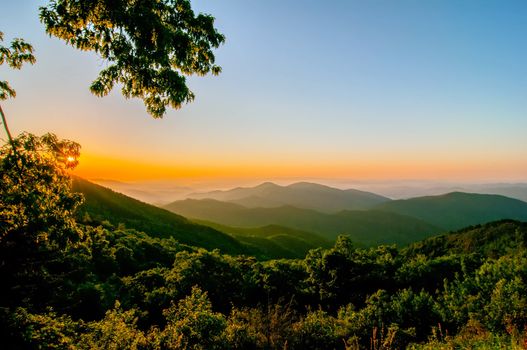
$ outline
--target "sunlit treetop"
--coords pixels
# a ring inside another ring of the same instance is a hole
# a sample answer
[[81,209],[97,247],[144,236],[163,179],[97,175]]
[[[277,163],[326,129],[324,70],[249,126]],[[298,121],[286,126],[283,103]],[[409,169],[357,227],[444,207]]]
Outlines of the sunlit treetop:
[[78,194],[71,191],[71,182],[69,170],[75,168],[80,152],[80,144],[67,140],[61,140],[51,133],[39,137],[28,133],[22,133],[8,144],[3,145],[0,149],[0,217],[3,224],[0,225],[0,247],[13,247],[13,244],[7,242],[24,242],[30,246],[34,243],[42,242],[52,239],[55,243],[64,246],[69,242],[79,240],[79,234],[73,214],[82,201],[82,197]]
[[194,93],[187,87],[185,76],[195,75],[220,74],[221,68],[215,64],[214,48],[218,48],[226,38],[215,29],[213,16],[193,13],[190,0],[53,0],[48,5],[40,8],[40,17],[46,28],[48,34],[59,38],[76,48],[87,51],[94,51],[107,61],[107,67],[101,71],[89,89],[98,96],[105,96],[110,92],[116,83],[122,84],[122,93],[126,98],[137,97],[143,100],[149,114],[156,118],[162,117],[166,112],[167,106],[177,109],[194,99]]

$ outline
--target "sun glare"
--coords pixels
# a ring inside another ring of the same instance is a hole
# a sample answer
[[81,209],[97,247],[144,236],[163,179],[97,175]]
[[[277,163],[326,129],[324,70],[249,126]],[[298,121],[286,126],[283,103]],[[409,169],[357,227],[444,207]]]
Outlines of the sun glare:
[[70,156],[67,157],[67,162],[72,163],[73,161],[74,163],[76,159],[74,158],[76,157]]

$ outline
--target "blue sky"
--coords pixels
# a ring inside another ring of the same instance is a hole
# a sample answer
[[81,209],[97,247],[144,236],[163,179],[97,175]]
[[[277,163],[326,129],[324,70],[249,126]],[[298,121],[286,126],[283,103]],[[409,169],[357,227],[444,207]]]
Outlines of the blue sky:
[[[53,132],[81,143],[85,153],[94,159],[104,157],[160,166],[154,173],[164,177],[162,167],[178,169],[190,167],[196,175],[201,168],[204,176],[234,176],[243,168],[242,176],[268,176],[362,178],[415,178],[513,180],[527,180],[527,1],[405,1],[220,1],[204,0],[192,2],[196,10],[214,14],[218,28],[227,36],[227,43],[217,51],[217,62],[224,68],[220,77],[191,78],[189,82],[197,97],[195,102],[178,111],[170,111],[163,120],[151,120],[139,100],[124,100],[118,90],[102,100],[89,94],[88,86],[104,63],[93,54],[78,52],[55,39],[48,38],[38,20],[37,4],[46,2],[1,0],[0,27],[7,37],[22,36],[36,47],[37,65],[18,72],[0,71],[19,90],[17,99],[4,104],[14,131]],[[168,178],[178,172],[167,171]]]

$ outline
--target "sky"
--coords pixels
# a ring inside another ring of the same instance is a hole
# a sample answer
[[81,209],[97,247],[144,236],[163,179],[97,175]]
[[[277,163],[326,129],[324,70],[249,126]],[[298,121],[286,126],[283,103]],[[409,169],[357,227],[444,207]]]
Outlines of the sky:
[[197,99],[180,110],[170,110],[162,120],[155,120],[148,115],[141,100],[125,100],[117,89],[104,99],[91,95],[87,88],[105,63],[93,53],[81,52],[46,34],[38,18],[38,6],[47,1],[23,0],[0,0],[0,29],[8,39],[21,36],[35,46],[37,63],[17,72],[0,67],[0,79],[9,81],[17,89],[17,99],[1,103],[13,132],[52,133],[81,143],[82,154],[76,174],[84,177],[132,181],[171,179],[314,179],[488,181],[527,182],[527,2],[523,0],[398,0],[344,1],[284,0],[201,0],[192,2],[195,10],[215,15],[217,28],[227,37],[226,43],[216,51],[217,62],[223,69],[221,76],[191,77],[188,82]]

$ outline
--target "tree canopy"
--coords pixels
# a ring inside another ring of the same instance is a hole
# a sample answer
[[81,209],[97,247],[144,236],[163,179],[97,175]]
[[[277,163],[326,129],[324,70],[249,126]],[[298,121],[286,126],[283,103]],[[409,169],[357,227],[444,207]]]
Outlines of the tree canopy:
[[51,0],[49,4],[40,8],[40,17],[49,35],[60,38],[77,49],[95,52],[107,62],[107,67],[102,70],[89,89],[98,96],[105,96],[119,83],[124,96],[128,98],[139,98],[143,100],[149,114],[156,118],[162,117],[166,112],[167,106],[177,109],[194,99],[194,94],[187,86],[185,76],[193,75],[220,74],[221,68],[215,64],[213,49],[218,48],[226,38],[214,28],[214,18],[209,15],[194,13],[189,0],[95,0],[91,1],[77,0]]

